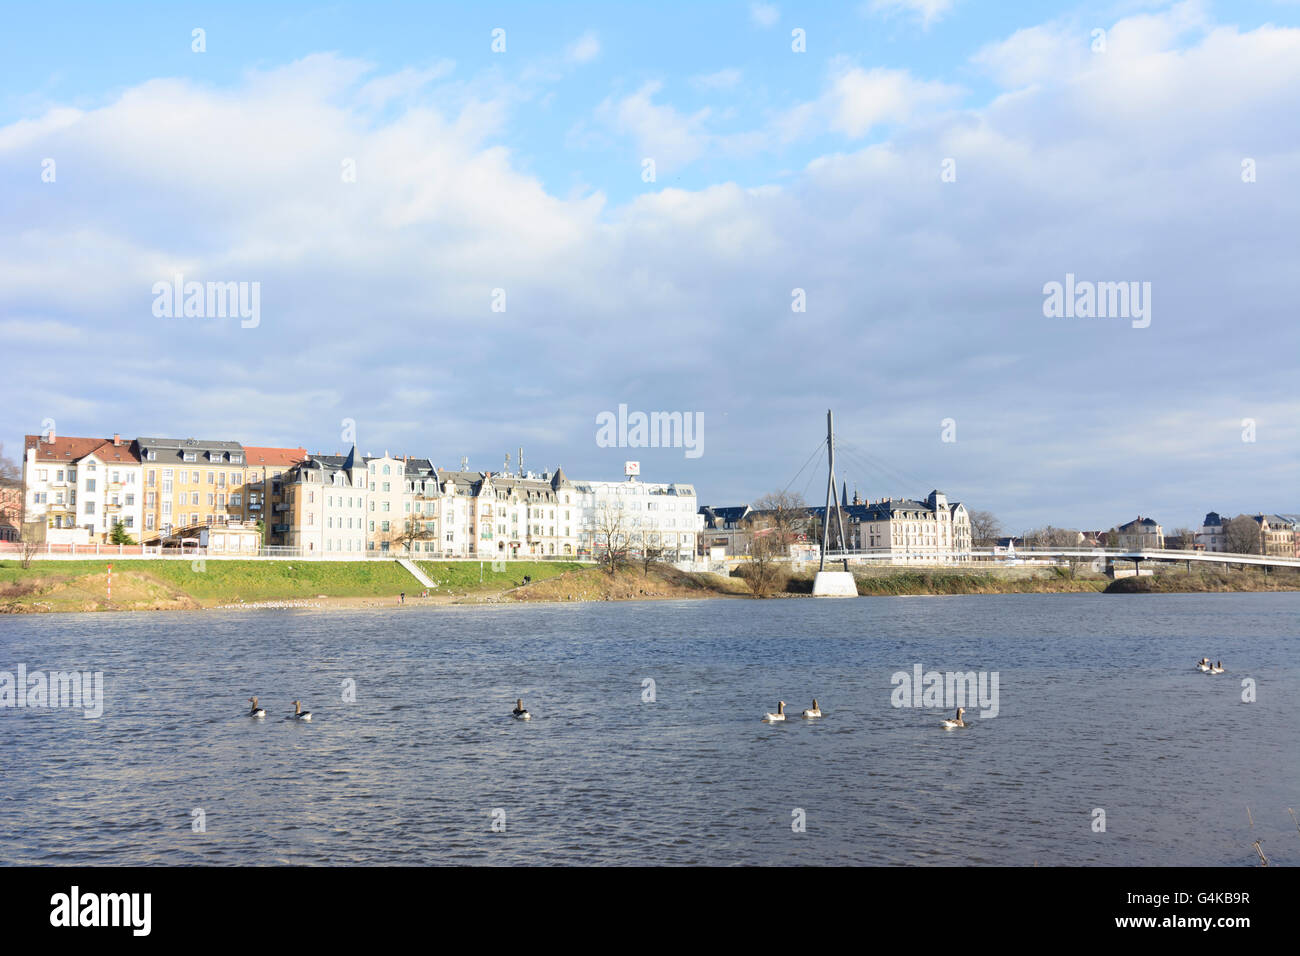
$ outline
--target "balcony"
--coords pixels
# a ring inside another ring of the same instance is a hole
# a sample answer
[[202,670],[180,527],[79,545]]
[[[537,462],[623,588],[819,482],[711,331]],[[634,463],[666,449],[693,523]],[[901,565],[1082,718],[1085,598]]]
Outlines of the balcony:
[[259,511],[263,508],[260,502],[248,502],[247,508],[252,511]]
[[273,506],[273,511],[276,513],[282,513],[286,512],[290,509],[290,505],[286,503],[278,503]]

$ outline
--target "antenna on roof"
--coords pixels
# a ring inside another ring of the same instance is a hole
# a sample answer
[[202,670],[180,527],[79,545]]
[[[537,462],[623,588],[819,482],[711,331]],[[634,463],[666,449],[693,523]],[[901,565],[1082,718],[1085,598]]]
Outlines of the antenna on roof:
[[468,470],[468,457],[462,457],[460,464],[460,470],[463,472]]
[[525,474],[524,469],[524,458],[522,445],[518,450],[518,473],[520,478],[523,478]]
[[504,466],[502,474],[504,475],[508,475],[510,470],[511,454],[507,452],[504,457]]

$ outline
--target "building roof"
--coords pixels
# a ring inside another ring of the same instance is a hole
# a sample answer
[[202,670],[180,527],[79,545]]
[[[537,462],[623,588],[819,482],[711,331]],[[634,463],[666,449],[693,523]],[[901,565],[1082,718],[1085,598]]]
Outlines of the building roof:
[[282,466],[286,467],[291,466],[305,459],[308,453],[304,448],[288,448],[249,446],[244,446],[245,462],[250,465]]
[[1143,518],[1139,517],[1118,527],[1117,530],[1121,532],[1138,530],[1140,528],[1144,531],[1158,527],[1158,523],[1150,518]]
[[116,444],[113,439],[57,436],[54,442],[48,442],[38,435],[26,435],[25,440],[25,450],[36,448],[36,461],[74,463],[92,454],[100,460],[106,462],[116,462],[136,464],[140,462],[140,458],[130,441],[120,439]]

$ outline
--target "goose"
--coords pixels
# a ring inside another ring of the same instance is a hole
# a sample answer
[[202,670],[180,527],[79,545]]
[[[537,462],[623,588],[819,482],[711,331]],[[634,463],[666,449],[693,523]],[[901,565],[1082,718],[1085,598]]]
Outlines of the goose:
[[1202,658],[1196,665],[1197,669],[1203,672],[1210,672],[1212,668],[1209,663],[1208,658]]
[[787,720],[784,711],[784,701],[778,701],[778,709],[776,713],[767,713],[762,719],[766,722],[779,722]]
[[528,710],[524,709],[522,705],[522,699],[517,699],[516,707],[512,712],[513,718],[521,720],[531,720],[531,715]]
[[942,724],[945,729],[952,729],[963,728],[967,726],[963,720],[964,708],[959,707],[956,711],[956,715],[955,719],[947,719],[943,720]]
[[807,718],[818,718],[822,717],[822,712],[816,699],[814,697],[812,704],[812,708],[806,709],[802,712],[802,717]]
[[1225,672],[1225,669],[1222,665],[1221,660],[1214,665],[1214,666],[1210,668],[1210,674],[1221,674]]
[[248,714],[249,717],[258,718],[264,718],[266,715],[266,710],[258,705],[258,698],[255,696],[248,699],[250,701],[252,706]]
[[301,705],[300,701],[296,700],[292,702],[295,707],[295,712],[292,716],[292,719],[310,722],[313,714],[309,711],[303,711]]

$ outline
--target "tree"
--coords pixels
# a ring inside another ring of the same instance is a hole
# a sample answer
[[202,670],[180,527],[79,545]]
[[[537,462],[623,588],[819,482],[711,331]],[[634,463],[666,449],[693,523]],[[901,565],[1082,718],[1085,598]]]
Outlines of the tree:
[[111,543],[118,545],[133,545],[137,543],[127,531],[125,525],[119,522],[113,525],[109,537]]
[[643,570],[643,576],[647,577],[651,566],[660,561],[665,551],[661,546],[647,544],[642,551],[641,558]]
[[742,568],[739,573],[749,586],[754,597],[765,598],[784,588],[788,575],[788,569],[783,559],[785,555],[779,536],[773,528],[755,533],[751,543],[750,559]]
[[1260,525],[1253,517],[1246,515],[1240,515],[1226,522],[1223,527],[1225,546],[1225,550],[1230,553],[1243,554],[1256,554],[1261,553],[1261,538]]
[[591,527],[594,548],[599,562],[612,577],[620,567],[626,565],[631,538],[626,528],[626,519],[623,511],[612,507],[607,502],[598,508]]
[[979,548],[991,548],[995,546],[1003,531],[999,521],[992,512],[985,510],[969,510],[968,514],[971,527],[972,546]]
[[46,527],[43,521],[24,522],[21,526],[20,539],[20,546],[21,566],[25,569],[30,568],[32,560],[44,542]]
[[0,443],[0,480],[9,480],[18,481],[22,479],[21,466],[12,459],[5,456],[3,443]]
[[752,533],[762,530],[768,531],[768,547],[777,557],[788,554],[790,545],[798,539],[808,526],[809,518],[807,506],[801,494],[793,492],[784,491],[767,494],[753,502],[751,514],[746,520]]
[[428,539],[432,536],[421,521],[412,516],[407,518],[403,527],[394,534],[392,540],[401,545],[405,553],[409,555],[415,542]]

